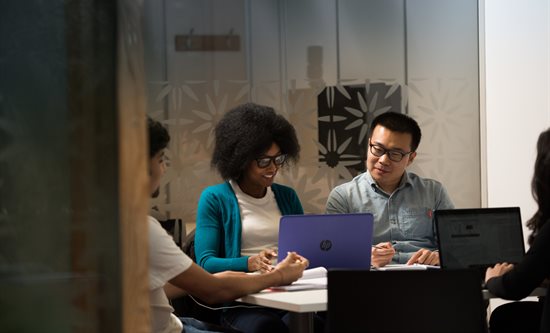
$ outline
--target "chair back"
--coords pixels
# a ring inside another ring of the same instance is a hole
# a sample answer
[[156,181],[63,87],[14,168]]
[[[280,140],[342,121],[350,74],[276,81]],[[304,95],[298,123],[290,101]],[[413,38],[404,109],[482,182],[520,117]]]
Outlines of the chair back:
[[169,219],[165,220],[159,220],[159,222],[164,229],[173,237],[174,241],[178,247],[182,248],[184,244],[185,226],[182,221],[182,219]]
[[329,332],[420,332],[425,333],[458,332],[486,332],[486,313],[479,278],[475,270],[442,270],[404,271],[328,270],[328,320]]
[[[221,310],[212,310],[204,307],[196,303],[191,297],[186,295],[172,300],[171,301],[175,314],[181,317],[192,317],[208,323],[219,324],[220,320]],[[183,245],[183,251],[196,263],[195,248],[195,228],[184,238]],[[214,305],[209,304],[210,307],[218,307],[223,306],[222,304]],[[199,299],[195,298],[199,303],[206,305],[206,303]]]

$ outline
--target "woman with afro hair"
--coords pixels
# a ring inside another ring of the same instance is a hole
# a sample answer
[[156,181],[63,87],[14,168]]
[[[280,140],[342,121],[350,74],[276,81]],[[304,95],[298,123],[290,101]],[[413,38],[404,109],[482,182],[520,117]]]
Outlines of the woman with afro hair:
[[[195,251],[197,263],[211,273],[224,271],[265,272],[272,270],[272,261],[276,256],[279,222],[281,215],[303,214],[303,209],[295,190],[273,182],[278,172],[285,164],[298,161],[300,148],[294,128],[285,118],[278,114],[270,107],[249,103],[237,107],[226,113],[215,128],[215,146],[211,163],[217,170],[225,182],[206,188],[201,195],[198,206],[195,240]],[[224,311],[221,320],[224,326],[246,332],[287,332],[288,328],[284,321],[285,311],[261,308],[235,308]]]

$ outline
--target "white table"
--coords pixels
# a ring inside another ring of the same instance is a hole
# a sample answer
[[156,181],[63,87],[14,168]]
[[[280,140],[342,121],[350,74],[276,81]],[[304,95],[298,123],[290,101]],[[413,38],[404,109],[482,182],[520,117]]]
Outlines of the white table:
[[[327,289],[314,289],[316,290],[294,291],[273,291],[265,290],[259,293],[248,295],[238,299],[236,301],[267,307],[289,311],[290,319],[289,328],[291,333],[298,332],[313,332],[313,313],[327,310]],[[546,296],[546,288],[538,287],[529,296]],[[498,298],[485,289],[482,291],[483,295],[483,299],[488,300],[492,298]]]
[[[543,287],[538,287],[534,289],[529,296],[530,297],[535,297],[546,296],[547,288]],[[483,297],[484,300],[488,300],[494,298],[498,298],[498,297],[489,292],[487,289],[483,289],[482,291]]]
[[265,290],[259,293],[248,295],[238,299],[236,301],[272,308],[289,311],[290,320],[289,327],[291,333],[298,332],[313,332],[313,316],[315,312],[327,310],[327,289],[313,289],[315,290],[293,291],[273,291]]

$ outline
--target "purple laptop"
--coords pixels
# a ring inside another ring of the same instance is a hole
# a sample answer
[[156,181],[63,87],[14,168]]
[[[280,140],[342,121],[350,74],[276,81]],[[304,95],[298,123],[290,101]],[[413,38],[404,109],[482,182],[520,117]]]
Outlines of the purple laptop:
[[284,259],[287,252],[294,251],[310,260],[310,269],[321,266],[327,268],[370,269],[373,226],[373,215],[369,213],[358,213],[356,214],[297,215],[291,215],[283,216],[280,221],[278,247],[279,259]]

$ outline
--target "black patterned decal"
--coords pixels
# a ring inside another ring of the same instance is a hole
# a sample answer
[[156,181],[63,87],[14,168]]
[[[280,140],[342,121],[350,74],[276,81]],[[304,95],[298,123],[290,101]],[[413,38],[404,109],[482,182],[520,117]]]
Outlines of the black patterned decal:
[[390,111],[401,112],[401,87],[397,85],[388,85],[384,83],[367,83],[363,85],[337,86],[327,86],[318,96],[318,131],[319,161],[332,168],[346,167],[353,177],[365,170],[366,149],[370,132],[370,125],[373,118],[382,113]]

